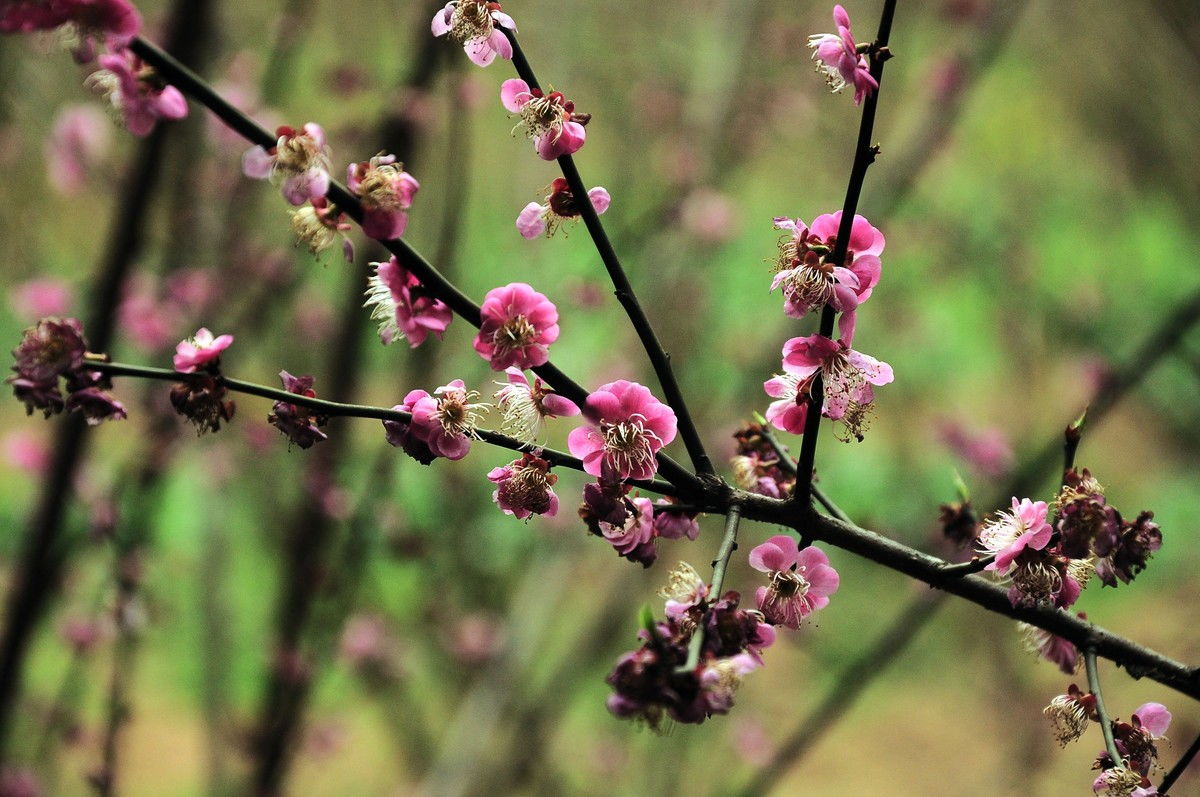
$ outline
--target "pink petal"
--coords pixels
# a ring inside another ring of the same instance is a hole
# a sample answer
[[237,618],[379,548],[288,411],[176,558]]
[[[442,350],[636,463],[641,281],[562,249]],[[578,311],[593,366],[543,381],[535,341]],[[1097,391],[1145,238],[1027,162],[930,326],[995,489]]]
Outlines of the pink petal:
[[243,156],[242,162],[243,174],[248,177],[255,179],[264,179],[268,178],[273,168],[274,158],[266,152],[262,146],[255,146],[246,151]]
[[793,538],[787,535],[775,535],[752,550],[748,558],[750,565],[756,569],[765,572],[786,570],[796,563],[797,557],[797,543]]
[[433,18],[431,25],[431,31],[434,36],[441,36],[449,32],[451,28],[451,20],[454,8],[453,3],[449,3],[442,9],[438,11]]
[[481,67],[485,67],[494,61],[497,54],[496,50],[491,46],[489,39],[477,38],[466,42],[464,45],[464,50],[471,61]]
[[512,112],[518,112],[528,102],[530,97],[528,84],[520,79],[508,79],[502,83],[500,95],[503,107]]
[[580,414],[580,409],[574,402],[558,394],[552,393],[544,397],[541,401],[541,406],[547,416],[552,417],[572,417]]
[[161,118],[176,120],[185,118],[188,114],[188,107],[185,97],[179,90],[172,86],[166,86],[159,95],[156,105],[156,109]]
[[547,228],[547,224],[544,214],[548,207],[532,201],[521,211],[516,220],[516,227],[523,237],[531,240],[544,234]]
[[1134,711],[1134,713],[1142,727],[1148,731],[1155,739],[1164,736],[1172,719],[1172,714],[1164,705],[1154,702],[1147,702]]
[[602,187],[596,187],[588,190],[588,195],[597,214],[604,214],[610,205],[611,199],[608,191]]

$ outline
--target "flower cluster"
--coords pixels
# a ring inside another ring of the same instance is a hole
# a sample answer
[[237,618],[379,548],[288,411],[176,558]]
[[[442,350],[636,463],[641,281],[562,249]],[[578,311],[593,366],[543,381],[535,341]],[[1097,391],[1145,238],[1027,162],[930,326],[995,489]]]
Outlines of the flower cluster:
[[736,484],[740,488],[773,498],[783,498],[790,494],[796,480],[794,469],[786,470],[782,467],[780,454],[765,435],[765,426],[754,422],[741,428],[733,434],[736,444],[736,451],[730,462]]
[[12,352],[15,361],[12,368],[16,375],[7,379],[17,399],[25,403],[28,415],[39,409],[47,418],[64,410],[80,412],[91,426],[106,420],[118,420],[126,418],[126,409],[107,390],[112,386],[106,376],[88,367],[87,343],[80,322],[74,318],[42,318],[35,326],[25,329],[21,342]]
[[149,135],[159,119],[175,120],[186,118],[188,111],[186,100],[178,89],[163,82],[157,74],[129,50],[121,49],[98,57],[97,63],[102,68],[88,76],[87,85],[105,97],[131,133],[138,136]]
[[[578,218],[581,214],[581,204],[571,191],[566,179],[560,177],[554,179],[543,204],[531,202],[521,211],[516,220],[516,228],[525,239],[533,239],[542,236],[551,237],[563,222]],[[605,213],[611,202],[611,198],[607,190],[601,186],[588,190],[588,200],[598,215]]]
[[413,348],[423,343],[431,332],[440,338],[451,322],[454,315],[449,307],[426,290],[418,278],[402,266],[393,255],[388,262],[373,263],[376,273],[369,278],[366,306],[373,307],[371,318],[380,321],[379,336],[384,345],[405,338]]
[[434,36],[448,35],[450,39],[462,44],[466,53],[472,62],[482,67],[486,67],[493,62],[497,55],[506,60],[512,60],[513,52],[511,43],[500,28],[516,31],[516,25],[510,16],[502,12],[500,3],[481,0],[454,0],[436,13],[430,26]]
[[518,459],[504,466],[492,469],[486,477],[497,486],[492,499],[503,512],[525,520],[534,513],[553,517],[558,513],[559,500],[552,488],[558,477],[550,472],[550,463],[535,453],[525,453]]
[[619,480],[603,477],[585,486],[579,514],[590,532],[608,542],[621,557],[649,568],[656,560],[658,555],[656,540],[661,539],[696,539],[699,534],[696,512],[673,509],[669,502],[661,500],[656,504],[646,497],[630,496],[630,488]]
[[573,154],[584,145],[586,137],[585,126],[590,119],[590,115],[576,113],[574,103],[566,98],[561,92],[553,91],[547,95],[540,88],[531,88],[523,79],[508,79],[501,85],[501,103],[507,110],[520,116],[521,120],[517,127],[525,127],[528,136],[534,141],[535,152],[544,160],[553,160],[561,156]]
[[854,104],[859,104],[878,88],[878,81],[871,75],[869,61],[852,38],[850,17],[841,5],[834,5],[833,18],[838,32],[834,34],[818,34],[810,36],[808,46],[813,49],[812,59],[817,63],[817,71],[824,76],[831,90],[836,94],[849,85],[854,86]]
[[462,459],[469,452],[471,441],[477,434],[476,429],[482,414],[490,405],[474,401],[480,396],[476,391],[468,391],[463,381],[457,379],[436,389],[432,395],[423,390],[414,390],[406,395],[402,404],[393,407],[395,411],[408,413],[412,416],[408,422],[389,420],[383,420],[387,441],[423,464],[428,464],[439,457],[455,460]]
[[[280,430],[289,440],[289,444],[293,443],[303,449],[309,448],[316,443],[326,440],[328,436],[320,430],[328,420],[326,416],[304,406],[282,401],[276,401],[267,421]],[[285,390],[300,396],[315,398],[316,394],[313,388],[314,380],[312,376],[297,377],[284,370],[279,375]]]
[[[614,690],[606,705],[617,717],[638,719],[657,729],[666,718],[685,723],[700,723],[712,715],[729,712],[737,689],[745,676],[762,666],[761,651],[774,642],[775,634],[758,613],[738,608],[740,594],[731,590],[710,604],[706,600],[708,589],[691,567],[683,563],[671,574],[671,585],[662,594],[668,598],[666,621],[648,621],[639,635],[642,646],[621,656],[606,681]],[[688,667],[689,646],[696,633],[703,634],[696,666]]]
[[1064,609],[1075,603],[1091,576],[1095,573],[1105,585],[1116,587],[1118,580],[1128,583],[1145,568],[1149,557],[1162,546],[1162,534],[1151,512],[1141,512],[1134,521],[1126,521],[1106,500],[1102,486],[1086,471],[1069,470],[1052,508],[1045,502],[1013,498],[1011,511],[998,513],[983,525],[978,538],[980,553],[992,559],[984,568],[1009,581],[1009,598],[1014,606],[1048,604]]

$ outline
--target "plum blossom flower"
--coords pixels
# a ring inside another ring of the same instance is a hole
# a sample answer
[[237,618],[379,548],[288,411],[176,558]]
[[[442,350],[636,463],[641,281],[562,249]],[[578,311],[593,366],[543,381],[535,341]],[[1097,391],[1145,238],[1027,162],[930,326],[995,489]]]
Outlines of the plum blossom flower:
[[808,45],[813,51],[812,59],[817,63],[817,71],[823,74],[832,92],[838,93],[848,85],[854,85],[854,102],[857,106],[868,95],[878,89],[878,81],[870,74],[870,67],[865,55],[861,55],[851,33],[850,17],[841,5],[834,5],[833,18],[838,32],[834,34],[818,34],[810,36]]
[[1149,781],[1143,775],[1123,766],[1114,766],[1103,771],[1094,781],[1092,786],[1094,793],[1112,797],[1143,797],[1157,794],[1156,790],[1148,791]]
[[535,151],[543,160],[553,160],[560,156],[573,154],[583,146],[586,138],[585,124],[590,120],[590,115],[576,114],[574,104],[561,93],[553,90],[548,96],[537,88],[531,89],[523,79],[508,79],[501,86],[501,100],[504,107],[511,112],[519,114],[521,118],[518,127],[524,126],[529,137],[534,141]]
[[102,68],[88,76],[87,85],[105,96],[122,118],[127,129],[136,136],[144,136],[150,133],[159,119],[177,120],[185,118],[188,113],[187,101],[179,90],[163,82],[156,72],[128,50],[98,56],[98,65]]
[[673,507],[675,502],[665,499],[659,499],[656,503],[656,510],[654,523],[656,536],[666,539],[679,539],[686,538],[693,541],[699,537],[700,529],[697,519],[698,513],[690,510],[684,511],[662,507]]
[[797,630],[804,618],[828,605],[830,596],[838,590],[840,579],[838,573],[829,564],[828,557],[814,545],[798,551],[796,540],[786,535],[777,535],[751,550],[748,563],[755,569],[769,574],[770,584],[755,591],[757,606],[768,622]]
[[641,563],[645,567],[650,567],[657,557],[657,550],[653,542],[655,537],[653,503],[650,499],[640,497],[627,500],[633,511],[628,514],[622,523],[598,522],[600,535],[613,546],[619,555],[632,561]]
[[457,379],[436,389],[433,396],[422,390],[415,390],[406,395],[404,402],[392,409],[412,414],[409,422],[383,420],[388,442],[394,446],[403,448],[408,454],[424,464],[429,464],[434,458],[443,457],[452,460],[462,459],[469,452],[471,439],[477,436],[476,428],[482,414],[490,405],[473,401],[480,395],[474,391],[467,391],[462,380]]
[[[273,406],[273,411],[268,417],[268,422],[280,430],[293,443],[304,449],[327,439],[327,435],[319,429],[327,423],[327,417],[307,407],[283,401],[276,401]],[[316,398],[316,393],[313,389],[314,380],[312,376],[297,377],[284,370],[279,375],[286,391],[310,398]]]
[[202,367],[208,369],[219,360],[220,354],[234,342],[234,336],[225,334],[216,337],[206,328],[200,328],[193,337],[177,344],[173,362],[176,371],[184,373],[196,372]]
[[488,360],[493,370],[501,371],[510,367],[533,368],[544,364],[549,360],[548,347],[559,337],[558,314],[555,305],[544,296],[525,283],[511,283],[488,292],[481,307],[481,325],[473,343],[475,349],[483,358]]
[[63,108],[56,116],[51,134],[47,140],[44,149],[48,178],[55,190],[64,195],[74,195],[82,189],[88,176],[108,150],[111,142],[111,126],[104,113],[92,105],[71,105]]
[[1012,572],[1016,558],[1026,549],[1041,550],[1048,544],[1053,533],[1053,528],[1047,521],[1048,506],[1045,502],[1013,497],[1011,512],[1001,512],[986,523],[980,534],[981,554],[995,556],[985,569],[1003,576]]
[[375,305],[370,318],[380,321],[379,336],[384,344],[389,344],[398,339],[407,339],[411,347],[415,348],[425,341],[430,331],[440,338],[452,320],[453,314],[448,306],[430,294],[416,277],[399,263],[393,255],[388,262],[374,264],[376,273],[369,278],[366,307]]
[[591,425],[573,430],[568,438],[568,447],[571,453],[582,460],[585,472],[597,476],[604,474],[617,479],[649,479],[657,472],[656,453],[675,438],[677,430],[675,413],[670,407],[660,402],[642,385],[624,380],[619,380],[601,386],[587,398],[583,413]]
[[72,291],[66,283],[54,278],[45,277],[28,280],[15,286],[8,293],[9,305],[16,314],[33,318],[42,318],[50,316],[61,316],[67,312],[72,302]]
[[449,35],[449,39],[463,44],[465,51],[472,62],[482,67],[488,66],[498,55],[505,60],[511,60],[513,52],[511,43],[502,31],[497,29],[496,25],[516,32],[516,25],[512,18],[501,11],[501,3],[481,0],[454,0],[436,13],[430,26],[433,36]]
[[1112,550],[1097,560],[1096,573],[1104,585],[1116,587],[1118,579],[1126,584],[1132,581],[1146,566],[1151,555],[1162,546],[1162,535],[1159,525],[1153,522],[1154,512],[1142,511],[1134,521],[1121,521],[1120,533]]
[[844,262],[836,265],[828,260],[836,245],[843,211],[817,216],[810,228],[802,220],[779,217],[773,220],[777,229],[789,231],[791,235],[780,242],[776,273],[769,290],[783,289],[785,314],[794,318],[802,318],[810,311],[829,305],[840,312],[851,312],[870,297],[881,276],[880,256],[886,244],[883,234],[859,214],[854,217],[846,256]]
[[219,431],[221,423],[231,421],[236,411],[235,402],[226,398],[228,390],[209,369],[192,374],[183,381],[172,386],[168,397],[176,412],[189,420],[197,430],[198,435]]
[[494,394],[502,419],[500,427],[526,445],[537,439],[546,418],[577,416],[581,410],[573,402],[557,393],[536,376],[532,386],[520,368],[510,367],[505,370],[508,382],[498,383],[502,388]]
[[524,520],[535,513],[551,517],[556,516],[560,501],[552,488],[558,477],[550,472],[550,463],[535,453],[525,453],[522,457],[505,466],[492,469],[486,477],[497,486],[492,499],[503,512]]
[[845,426],[845,439],[852,437],[861,441],[869,421],[874,395],[872,386],[881,386],[894,381],[893,371],[889,365],[850,348],[848,335],[837,341],[818,335],[788,339],[783,348],[783,373],[763,383],[767,395],[777,400],[769,406],[765,417],[777,428],[797,434],[803,434],[807,413],[807,408],[814,377],[819,371],[824,385],[822,415]]
[[683,621],[694,607],[700,606],[707,598],[710,587],[690,564],[680,561],[669,573],[667,585],[659,590],[658,594],[666,600],[665,613],[670,620]]
[[353,262],[354,246],[346,234],[353,226],[345,221],[343,212],[324,197],[317,197],[291,213],[291,225],[298,242],[306,247],[314,256],[332,246],[339,236],[342,240],[342,254],[348,262]]
[[351,192],[360,197],[364,216],[361,228],[366,236],[379,240],[391,240],[402,236],[407,226],[407,211],[412,205],[413,199],[420,186],[418,182],[396,162],[396,156],[380,153],[368,161],[352,164],[348,168],[347,185]]
[[1089,720],[1098,720],[1096,697],[1090,693],[1083,693],[1075,684],[1071,684],[1066,694],[1056,696],[1042,712],[1053,722],[1055,738],[1062,747],[1080,738],[1088,726]]
[[[1057,665],[1064,674],[1071,675],[1078,672],[1082,659],[1078,650],[1074,644],[1067,640],[1035,626],[1024,623],[1018,623],[1018,627],[1024,637],[1025,647],[1031,652]],[[1085,613],[1079,613],[1080,619],[1086,619]]]
[[[534,239],[544,234],[550,238],[564,221],[578,218],[581,214],[580,204],[576,200],[566,180],[560,177],[554,179],[544,205],[532,201],[521,211],[516,220],[516,228],[525,239]],[[609,207],[612,198],[604,187],[596,187],[588,190],[588,197],[597,214],[603,214]]]
[[278,143],[269,150],[261,146],[252,147],[243,154],[243,173],[250,178],[280,180],[282,196],[293,206],[298,207],[310,200],[325,196],[330,185],[329,164],[329,150],[323,128],[319,124],[308,122],[299,130],[286,126],[279,127],[276,132]]

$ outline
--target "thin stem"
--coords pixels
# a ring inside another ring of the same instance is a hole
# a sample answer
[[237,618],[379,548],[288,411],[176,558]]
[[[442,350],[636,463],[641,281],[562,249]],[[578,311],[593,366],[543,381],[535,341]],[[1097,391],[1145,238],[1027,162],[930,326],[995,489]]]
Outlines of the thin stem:
[[[168,54],[143,38],[137,37],[130,43],[130,50],[152,67],[170,84],[206,107],[236,132],[252,143],[265,148],[276,147],[277,137],[230,104],[209,85]],[[467,322],[478,328],[482,322],[479,306],[448,280],[402,238],[379,242],[430,291]],[[542,366],[531,369],[564,396],[582,407],[589,392],[549,362]],[[697,477],[661,451],[656,456],[662,476],[682,490],[695,493],[703,490],[703,485]],[[360,200],[338,182],[332,180],[326,197],[355,221],[361,223],[363,216]]]
[[1103,701],[1098,673],[1096,649],[1088,647],[1084,652],[1085,664],[1089,688],[1096,701],[1096,709],[1105,743],[1105,747],[1113,762],[1114,766],[1121,766],[1122,758],[1116,746],[1111,723]]
[[[874,161],[878,150],[871,142],[884,66],[888,56],[887,48],[897,0],[886,0],[882,11],[880,24],[870,57],[870,70],[878,85],[865,101],[855,153],[836,241],[827,262],[837,265],[843,264],[847,257],[852,228],[867,170]],[[792,500],[811,505],[812,495],[811,490],[817,442],[824,399],[823,379],[819,371],[814,377],[810,392],[797,471],[798,479]],[[833,336],[836,311],[831,305],[825,305],[821,314],[819,334],[829,339]]]
[[[728,508],[724,535],[716,556],[712,563],[713,571],[709,601],[710,605],[719,600],[725,576],[732,554],[737,549],[737,538],[741,517],[741,506],[736,503],[731,503]],[[694,670],[698,663],[704,641],[706,624],[702,623],[693,634],[689,643],[687,659],[681,670],[685,672]]]
[[[231,391],[306,407],[332,417],[354,417],[407,423],[411,421],[411,413],[382,407],[333,401],[300,395],[278,388],[223,376],[216,376],[217,383]],[[195,378],[194,374],[183,373],[164,368],[113,362],[89,361],[87,368],[114,376],[125,376],[185,383]],[[517,439],[491,430],[480,429],[475,431],[479,439],[491,445],[519,452],[530,451],[530,446]],[[542,448],[539,455],[555,466],[583,471],[583,462],[569,454],[554,449]],[[675,485],[660,479],[627,481],[631,485],[664,495],[675,496],[680,492]],[[719,504],[704,504],[704,511],[721,511]]]
[[1158,788],[1158,794],[1162,797],[1167,797],[1168,791],[1178,780],[1191,763],[1200,752],[1200,735],[1193,742],[1178,761],[1164,777]]
[[[587,189],[571,155],[563,155],[557,159],[594,244],[614,286],[616,297],[626,312],[649,358],[669,404],[676,412],[679,433],[684,442],[694,466],[701,475],[715,477],[715,469],[705,449],[673,371],[670,355],[663,348],[639,301],[598,215],[588,198]],[[513,64],[520,77],[532,88],[539,88],[539,83],[513,31],[502,29],[513,46]]]

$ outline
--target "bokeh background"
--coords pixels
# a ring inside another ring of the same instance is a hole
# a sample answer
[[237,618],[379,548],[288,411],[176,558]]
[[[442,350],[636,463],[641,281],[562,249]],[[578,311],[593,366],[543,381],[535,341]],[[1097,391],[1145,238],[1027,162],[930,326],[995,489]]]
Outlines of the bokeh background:
[[[164,384],[117,383],[131,419],[95,430],[63,525],[66,573],[31,648],[9,748],[48,794],[91,794],[115,704],[129,708],[116,739],[117,792],[134,795],[242,794],[261,765],[263,728],[294,717],[299,731],[281,769],[288,794],[727,794],[750,785],[782,795],[1085,795],[1100,733],[1059,751],[1040,709],[1072,680],[1027,652],[1013,623],[952,598],[909,641],[861,658],[925,590],[835,549],[842,585],[831,606],[801,633],[783,634],[728,715],[659,735],[609,716],[603,678],[620,652],[635,646],[636,618],[680,558],[704,568],[715,552],[721,520],[706,519],[698,542],[667,542],[648,572],[617,557],[574,518],[582,474],[560,474],[561,516],[522,524],[495,509],[485,472],[512,457],[480,444],[466,460],[424,467],[386,446],[376,422],[333,420],[330,443],[301,452],[265,423],[270,403],[240,396],[234,422],[203,438],[170,412]],[[1154,509],[1165,546],[1132,586],[1087,589],[1079,605],[1093,620],[1186,662],[1198,661],[1195,561],[1200,365],[1198,246],[1200,21],[1190,0],[1083,3],[953,0],[899,6],[875,136],[883,152],[869,173],[861,211],[887,234],[883,281],[861,317],[855,346],[895,366],[866,441],[848,446],[823,433],[817,459],[821,485],[859,523],[940,555],[936,507],[953,498],[956,469],[983,510],[1002,505],[1018,475],[1033,497],[1048,498],[1056,479],[1060,430],[1101,390],[1120,399],[1088,428],[1080,454],[1125,513]],[[768,403],[760,385],[777,367],[781,342],[813,324],[786,319],[767,290],[777,239],[772,216],[812,217],[841,208],[859,111],[812,72],[806,36],[832,29],[826,3],[738,0],[601,3],[507,2],[537,74],[593,115],[579,169],[615,197],[605,221],[676,368],[710,450],[728,458],[733,430]],[[228,375],[271,384],[280,369],[316,375],[318,392],[385,406],[458,377],[486,392],[494,376],[470,347],[473,330],[461,321],[420,349],[381,346],[361,302],[364,262],[379,255],[356,234],[360,264],[295,249],[278,192],[240,178],[241,144],[197,106],[152,149],[101,117],[91,143],[53,132],[63,115],[99,112],[80,71],[48,38],[0,38],[0,200],[7,220],[0,241],[0,339],[13,342],[39,314],[29,280],[59,280],[66,313],[91,315],[94,280],[119,229],[138,239],[118,316],[114,359],[167,366],[172,345],[202,324],[238,338],[223,360]],[[655,384],[582,225],[549,240],[523,241],[512,220],[558,173],[515,137],[497,98],[508,64],[478,70],[452,44],[428,41],[429,2],[144,0],[151,39],[172,35],[201,72],[266,124],[320,122],[329,130],[336,170],[387,147],[423,182],[406,237],[476,298],[505,281],[526,280],[557,302],[565,318],[553,359],[586,386],[624,377]],[[13,400],[0,406],[0,552],[9,585],[61,419],[27,418]],[[1176,712],[1162,762],[1169,766],[1200,729],[1200,713],[1182,697],[1103,665],[1105,696],[1114,716],[1156,699]],[[128,184],[139,165],[148,173],[148,212],[128,218]],[[881,2],[849,4],[858,39],[870,40]],[[865,688],[841,717],[818,707],[847,683]],[[750,595],[759,579],[737,555],[727,584]],[[746,524],[743,552],[776,529]],[[63,174],[64,152],[84,159],[84,173]],[[1172,793],[1200,793],[1193,774]],[[550,431],[561,448],[570,423]]]

